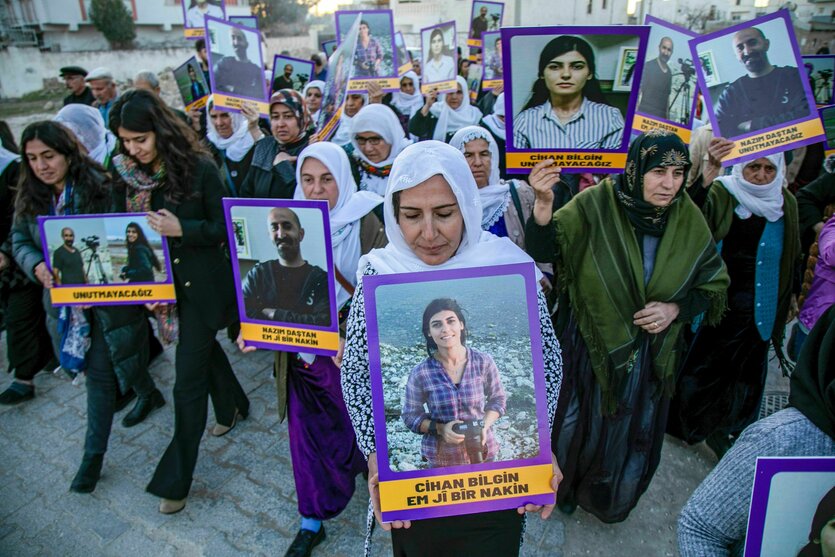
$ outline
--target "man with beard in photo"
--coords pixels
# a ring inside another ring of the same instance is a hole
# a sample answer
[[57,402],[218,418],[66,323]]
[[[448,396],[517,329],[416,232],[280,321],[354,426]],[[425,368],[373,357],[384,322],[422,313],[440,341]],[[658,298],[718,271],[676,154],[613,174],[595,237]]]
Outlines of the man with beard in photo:
[[638,107],[639,112],[665,119],[669,119],[669,101],[672,85],[672,72],[668,64],[673,52],[673,40],[669,37],[663,37],[659,44],[659,55],[646,63],[641,81],[640,100]]

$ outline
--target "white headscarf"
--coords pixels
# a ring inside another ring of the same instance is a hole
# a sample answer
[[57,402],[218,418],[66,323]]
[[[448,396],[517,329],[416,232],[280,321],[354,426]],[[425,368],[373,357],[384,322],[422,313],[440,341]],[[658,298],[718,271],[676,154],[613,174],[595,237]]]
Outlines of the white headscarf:
[[[306,105],[306,97],[307,93],[310,88],[316,88],[324,95],[325,86],[325,82],[320,80],[312,80],[307,83],[304,87],[302,91],[302,97]],[[315,127],[318,123],[319,116],[321,111],[321,106],[320,109],[315,112],[311,112],[311,121]]]
[[477,139],[482,139],[487,142],[491,155],[491,164],[488,185],[478,189],[483,208],[482,228],[487,229],[498,221],[507,209],[510,199],[510,183],[501,180],[499,170],[499,152],[496,142],[488,130],[479,126],[469,126],[458,130],[450,141],[450,145],[454,147],[463,153],[467,143]]
[[503,92],[499,94],[494,103],[494,112],[491,114],[483,118],[483,122],[491,131],[496,136],[505,139],[505,120],[497,118],[500,116],[504,118],[505,112],[504,94]]
[[[375,249],[360,259],[358,270],[358,277],[369,262],[379,274],[386,274],[475,267],[533,262],[527,254],[507,238],[500,238],[481,229],[482,208],[478,190],[463,154],[452,146],[439,141],[423,141],[407,147],[395,160],[386,193],[384,204],[384,219],[389,243],[385,248]],[[462,240],[455,255],[443,263],[436,265],[430,265],[422,261],[411,249],[405,239],[395,217],[392,197],[394,193],[406,190],[419,185],[435,175],[440,175],[446,180],[456,198],[464,220],[464,230]],[[541,273],[537,270],[537,279],[541,278]]]
[[18,160],[18,162],[21,158],[20,156],[8,150],[0,144],[0,174],[2,174],[5,170],[13,161]]
[[409,95],[399,90],[396,92],[392,93],[391,103],[399,112],[405,116],[411,117],[416,112],[421,109],[424,103],[424,98],[420,91],[420,78],[415,72],[410,70],[400,77],[400,84],[404,78],[409,78],[413,81],[415,88],[414,94]]
[[116,145],[116,138],[106,127],[101,114],[98,109],[83,104],[72,104],[64,107],[57,113],[53,120],[67,127],[76,137],[88,152],[88,156],[100,164],[103,164],[108,155],[113,152]]
[[[350,143],[352,136],[352,124],[353,120],[359,113],[359,111],[352,117],[345,114],[343,102],[343,109],[339,120],[339,124],[336,131],[330,140],[330,141],[339,145],[344,145]],[[363,100],[363,108],[368,105],[368,98],[367,94],[362,94]]]
[[206,112],[207,128],[207,139],[220,150],[225,150],[225,156],[234,162],[239,162],[245,157],[254,144],[254,140],[248,129],[248,123],[241,113],[230,113],[232,121],[233,133],[227,138],[222,138],[218,133],[211,118],[210,112],[215,104],[211,99],[207,104]]
[[[411,142],[405,136],[399,120],[393,111],[388,107],[382,104],[371,104],[363,107],[352,120],[352,131],[350,141],[353,147],[353,156],[368,165],[378,168],[383,168],[391,165],[398,154]],[[391,147],[389,155],[385,160],[376,163],[369,160],[362,151],[355,137],[356,133],[371,132],[377,133]],[[388,177],[362,173],[362,182],[359,189],[372,191],[382,197],[385,193]]]
[[[306,199],[302,185],[302,168],[305,160],[312,157],[323,163],[332,174],[339,190],[339,194],[336,204],[329,212],[330,229],[334,261],[335,266],[345,278],[355,286],[357,265],[361,254],[360,235],[360,219],[384,201],[381,196],[365,191],[356,191],[356,184],[352,175],[350,163],[344,149],[331,142],[318,142],[308,146],[299,155],[296,167],[296,188],[293,199],[302,200]],[[352,296],[337,282],[336,287],[337,307],[341,308]]]
[[457,76],[456,79],[463,93],[463,99],[461,105],[456,109],[450,108],[446,101],[446,94],[442,95],[436,103],[431,106],[430,111],[438,120],[433,137],[433,139],[440,141],[445,141],[447,134],[456,132],[461,128],[466,126],[477,125],[482,118],[482,114],[480,110],[470,104],[469,91],[466,80],[462,76]]
[[738,202],[735,212],[742,219],[747,219],[753,214],[763,217],[770,222],[774,222],[783,216],[783,194],[782,189],[785,185],[785,165],[783,153],[765,156],[774,165],[777,170],[774,180],[770,183],[765,185],[757,185],[747,181],[743,177],[743,168],[755,161],[750,161],[734,165],[730,176],[725,176],[717,178]]

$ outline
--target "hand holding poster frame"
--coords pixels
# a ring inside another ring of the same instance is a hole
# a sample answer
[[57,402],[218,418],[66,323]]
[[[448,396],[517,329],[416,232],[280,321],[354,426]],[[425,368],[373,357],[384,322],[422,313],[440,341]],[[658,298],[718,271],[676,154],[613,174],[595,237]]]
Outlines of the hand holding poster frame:
[[832,105],[835,98],[835,67],[835,55],[804,55],[802,58],[804,65],[816,103],[818,107]]
[[[299,59],[287,56],[275,55],[273,60],[271,86],[271,94],[281,89],[289,88],[301,92],[306,84],[313,79],[314,69],[314,64],[312,61]],[[287,71],[289,68],[289,75]]]
[[[378,457],[380,504],[383,522],[450,516],[513,508],[529,504],[554,504],[555,496],[551,483],[553,472],[537,295],[538,287],[532,263],[481,268],[372,276],[363,276],[375,437]],[[457,392],[467,399],[464,411],[451,411],[444,398],[454,387],[435,355],[466,351],[467,363],[462,371]],[[438,436],[429,432],[435,426]]]
[[643,74],[641,78],[639,98],[633,123],[633,131],[638,134],[654,129],[661,129],[675,133],[686,143],[690,142],[697,100],[694,65],[688,57],[690,53],[689,40],[698,35],[689,30],[647,14],[644,23],[650,26],[650,32]]
[[274,350],[283,350],[329,356],[337,355],[339,343],[338,318],[336,303],[334,270],[327,202],[299,200],[223,198],[242,334],[245,345]]
[[205,17],[209,70],[215,108],[231,112],[239,112],[244,103],[254,103],[260,114],[266,117],[269,112],[267,87],[264,77],[261,44],[261,35],[258,30],[210,17]]
[[[745,557],[788,555],[824,555],[824,545],[828,551],[835,551],[835,543],[821,534],[833,518],[832,510],[835,505],[835,457],[758,457],[757,461],[745,543]],[[815,553],[808,553],[804,546],[811,546],[815,549]]]
[[54,278],[55,285],[49,289],[52,304],[56,306],[89,305],[131,305],[149,303],[174,303],[176,299],[167,241],[148,225],[145,213],[126,213],[67,216],[38,216],[38,222],[46,266]]
[[222,20],[226,20],[226,0],[181,0],[181,4],[183,12],[184,30],[185,39],[194,40],[205,37],[205,17],[208,16]]
[[[692,39],[690,45],[699,84],[715,135],[735,142],[733,149],[722,161],[725,166],[748,161],[767,155],[818,142],[823,139],[823,130],[813,97],[799,51],[788,10],[780,10],[774,13],[712,33]],[[713,60],[717,66],[712,71],[722,82],[712,87],[707,81],[703,59]]]
[[316,127],[316,140],[321,141],[326,141],[333,135],[339,122],[344,101],[347,95],[348,83],[352,75],[354,56],[359,30],[360,18],[355,18],[354,23],[333,52],[328,61],[328,69],[319,117]]
[[393,20],[392,10],[372,10],[354,11],[335,11],[337,39],[340,44],[345,40],[344,33],[353,28],[353,24],[359,19],[357,42],[353,58],[353,67],[348,88],[348,93],[366,93],[370,83],[376,83],[383,91],[390,92],[399,91],[398,62]]
[[210,91],[199,63],[193,55],[187,62],[173,70],[176,83],[185,107],[186,112],[196,109],[202,109],[207,103]]
[[421,65],[421,93],[426,94],[434,90],[440,93],[455,91],[458,85],[456,80],[458,63],[456,25],[454,20],[421,29],[421,50],[422,54]]
[[500,30],[493,32],[487,32],[482,35],[483,45],[483,57],[484,77],[482,85],[482,89],[486,91],[492,90],[503,86],[502,42]]
[[[507,134],[506,155],[508,173],[526,174],[540,161],[551,160],[566,173],[579,172],[613,173],[624,171],[638,89],[634,86],[629,93],[609,92],[618,79],[618,57],[622,47],[637,49],[630,79],[636,83],[641,79],[649,31],[646,26],[619,26],[571,26],[516,28],[502,28],[501,33],[502,41]],[[564,63],[573,69],[569,78],[559,77]]]

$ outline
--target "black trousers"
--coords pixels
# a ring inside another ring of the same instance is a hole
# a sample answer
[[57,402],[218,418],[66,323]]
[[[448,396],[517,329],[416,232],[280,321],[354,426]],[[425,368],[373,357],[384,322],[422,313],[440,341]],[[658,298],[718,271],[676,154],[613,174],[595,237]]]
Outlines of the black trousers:
[[435,557],[482,556],[492,555],[506,557],[518,556],[522,529],[522,516],[514,509],[450,517],[412,521],[410,529],[392,529],[393,557]]
[[53,358],[53,349],[51,340],[46,327],[46,317],[42,303],[43,289],[40,285],[28,283],[10,292],[7,299],[5,316],[7,337],[7,351],[10,368],[14,369],[14,378],[26,381],[32,380],[37,373]]
[[164,453],[146,490],[155,495],[169,499],[183,499],[189,494],[198,455],[199,445],[207,423],[208,397],[211,396],[218,424],[231,425],[237,408],[242,414],[248,413],[249,402],[229,363],[228,359],[216,339],[217,331],[205,325],[196,306],[179,296],[182,302],[178,303],[179,319],[179,342],[176,349],[176,376],[173,392],[175,419],[173,439]]

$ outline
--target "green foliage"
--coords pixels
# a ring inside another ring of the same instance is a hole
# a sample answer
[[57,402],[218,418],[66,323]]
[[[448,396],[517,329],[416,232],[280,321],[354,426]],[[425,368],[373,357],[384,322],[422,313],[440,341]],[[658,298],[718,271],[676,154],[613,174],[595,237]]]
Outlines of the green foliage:
[[132,15],[122,0],[92,0],[89,12],[89,17],[93,24],[105,37],[114,48],[130,48],[136,36],[135,26]]

